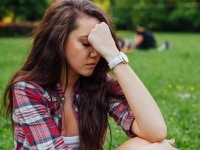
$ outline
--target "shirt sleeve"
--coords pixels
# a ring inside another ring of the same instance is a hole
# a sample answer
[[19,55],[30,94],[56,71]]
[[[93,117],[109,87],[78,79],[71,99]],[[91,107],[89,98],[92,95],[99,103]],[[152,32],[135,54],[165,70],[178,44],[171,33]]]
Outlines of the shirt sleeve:
[[[121,126],[124,131],[129,137],[132,137],[137,136],[132,132],[131,127],[134,120],[135,119],[125,98],[118,99],[114,98],[112,98],[109,102],[109,106],[108,104],[109,110],[109,115],[114,119],[117,124],[117,125]],[[120,87],[118,84],[117,87],[118,85],[117,89],[121,88]]]
[[19,124],[24,134],[26,141],[26,145],[28,145],[30,149],[62,149],[71,150],[73,149],[67,147],[67,146],[64,142],[56,125],[52,119],[48,109],[46,105],[45,106],[45,101],[38,89],[35,85],[25,82],[19,82],[14,85],[12,90],[13,106],[13,114],[17,120],[16,120]]

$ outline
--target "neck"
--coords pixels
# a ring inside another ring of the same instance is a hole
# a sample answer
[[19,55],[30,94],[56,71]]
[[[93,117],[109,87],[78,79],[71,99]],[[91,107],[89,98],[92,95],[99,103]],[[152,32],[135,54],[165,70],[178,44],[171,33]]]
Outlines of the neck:
[[[79,76],[74,74],[71,72],[70,71],[67,77],[66,74],[67,73],[62,73],[61,77],[60,78],[60,84],[64,92],[65,90],[65,92],[68,91],[68,92],[72,91],[72,90],[74,86],[74,85],[78,79],[79,77]],[[67,80],[67,84],[66,82]]]

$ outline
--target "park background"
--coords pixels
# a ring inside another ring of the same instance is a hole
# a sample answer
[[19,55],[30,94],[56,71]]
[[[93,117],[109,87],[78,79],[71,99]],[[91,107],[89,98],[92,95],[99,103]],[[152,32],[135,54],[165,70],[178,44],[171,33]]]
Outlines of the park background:
[[[155,49],[147,51],[140,51],[136,49],[132,52],[127,54],[130,60],[130,65],[140,77],[151,93],[156,100],[162,112],[168,127],[168,131],[167,138],[175,138],[176,142],[175,146],[181,150],[196,150],[200,149],[200,104],[199,100],[200,96],[200,60],[200,45],[200,0],[112,0],[92,0],[110,15],[116,29],[118,36],[124,38],[125,40],[132,41],[135,33],[134,28],[138,25],[142,25],[153,32],[158,44],[161,44],[166,41],[171,42],[171,49],[160,52]],[[32,41],[31,36],[33,31],[39,22],[49,5],[54,0],[42,0],[38,1],[32,0],[1,0],[0,3],[0,98],[3,94],[3,91],[12,74],[22,65],[30,49]],[[0,149],[13,149],[13,135],[10,121],[6,118],[4,114],[0,114]],[[109,131],[104,150],[108,150],[110,142],[112,149],[128,138],[121,130],[110,118],[110,123],[112,134],[112,143],[110,139]],[[1,99],[0,104],[2,103],[2,97]]]

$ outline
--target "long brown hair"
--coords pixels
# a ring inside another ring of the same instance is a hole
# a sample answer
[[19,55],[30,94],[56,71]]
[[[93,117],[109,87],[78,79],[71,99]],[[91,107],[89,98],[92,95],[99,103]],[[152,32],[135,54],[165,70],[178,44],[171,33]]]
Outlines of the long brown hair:
[[[13,84],[19,81],[33,81],[35,82],[44,88],[48,88],[52,93],[61,76],[61,71],[64,67],[67,71],[68,65],[66,60],[64,51],[66,42],[71,31],[73,31],[76,27],[76,21],[81,14],[85,14],[97,18],[101,22],[107,23],[110,28],[113,37],[118,48],[117,39],[112,25],[109,19],[105,13],[90,1],[86,0],[56,0],[49,8],[46,12],[43,18],[35,32],[33,44],[31,51],[25,63],[22,67],[12,78],[5,90],[4,95],[3,107],[7,110],[7,114],[11,115],[13,108],[11,90]],[[84,91],[81,95],[81,99],[79,109],[79,120],[78,122],[80,138],[80,150],[102,150],[103,140],[108,123],[107,112],[108,106],[107,106],[109,97],[115,95],[111,87],[112,82],[107,80],[107,74],[109,70],[106,60],[101,57],[93,73],[90,77],[80,77],[80,87]]]

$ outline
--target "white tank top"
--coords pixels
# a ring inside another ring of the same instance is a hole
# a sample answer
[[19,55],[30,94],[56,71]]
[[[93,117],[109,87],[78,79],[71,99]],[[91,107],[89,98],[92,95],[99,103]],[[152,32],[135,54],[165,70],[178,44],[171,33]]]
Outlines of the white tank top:
[[67,137],[62,136],[63,139],[65,144],[67,144],[67,146],[74,149],[74,150],[78,150],[79,148],[79,141],[80,143],[79,139],[79,135],[75,136]]

